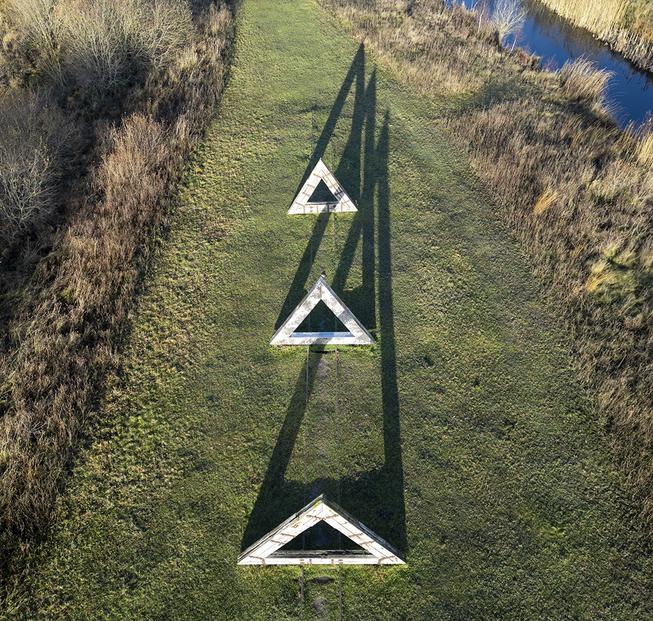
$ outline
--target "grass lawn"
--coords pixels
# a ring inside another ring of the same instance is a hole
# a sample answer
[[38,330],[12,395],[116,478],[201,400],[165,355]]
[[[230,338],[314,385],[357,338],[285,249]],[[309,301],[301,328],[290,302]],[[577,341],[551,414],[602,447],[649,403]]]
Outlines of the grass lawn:
[[[310,0],[243,0],[234,70],[218,119],[191,165],[170,237],[163,242],[134,319],[124,373],[109,386],[92,437],[81,450],[47,542],[32,555],[27,579],[9,601],[8,616],[51,619],[186,619],[253,620],[315,619],[412,620],[533,619],[639,620],[653,618],[648,597],[653,572],[622,479],[611,464],[607,440],[575,378],[560,327],[539,296],[525,257],[494,219],[491,205],[437,125],[438,106],[408,91]],[[302,599],[299,568],[238,568],[234,562],[242,549],[322,491],[406,554],[406,567],[306,568]],[[377,338],[375,347],[354,349],[270,348],[270,336],[324,269],[336,291]],[[358,214],[288,217],[286,211],[307,170],[321,155],[359,206]]]

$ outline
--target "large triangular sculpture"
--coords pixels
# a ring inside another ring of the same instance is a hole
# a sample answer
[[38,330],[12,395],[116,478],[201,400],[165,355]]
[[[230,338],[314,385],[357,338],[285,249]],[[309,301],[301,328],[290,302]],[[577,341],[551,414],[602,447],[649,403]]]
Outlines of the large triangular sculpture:
[[[301,302],[274,334],[270,344],[279,346],[286,345],[311,345],[315,344],[328,345],[370,345],[374,343],[374,339],[368,331],[347,307],[328,284],[324,275],[320,277]],[[296,332],[298,327],[320,301],[323,301],[348,330],[348,332],[325,331],[317,332]]]
[[[314,213],[347,212],[356,212],[357,208],[347,194],[342,186],[321,159],[320,159],[295,198],[287,213],[292,215]],[[321,202],[310,202],[310,199],[320,182],[323,181],[336,200],[333,201]]]
[[[321,495],[245,550],[238,558],[238,565],[283,565],[306,564],[369,564],[380,565],[405,564],[398,551],[388,543],[323,495]],[[361,550],[280,550],[283,546],[302,533],[322,520],[360,546]]]

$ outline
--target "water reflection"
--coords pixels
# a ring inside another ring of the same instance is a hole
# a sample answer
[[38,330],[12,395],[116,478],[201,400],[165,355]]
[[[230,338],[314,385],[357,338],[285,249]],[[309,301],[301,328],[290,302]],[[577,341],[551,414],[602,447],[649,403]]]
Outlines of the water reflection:
[[[644,122],[653,111],[653,74],[639,69],[618,53],[611,51],[609,47],[596,39],[587,31],[574,26],[535,0],[521,0],[528,13],[523,27],[517,35],[516,44],[528,51],[542,57],[544,65],[553,69],[558,69],[568,60],[584,57],[593,62],[599,67],[608,70],[614,74],[607,88],[607,100],[614,117],[622,126],[631,121],[638,125]],[[468,9],[483,3],[477,2],[458,0],[459,4],[466,5]],[[491,12],[494,0],[488,0],[484,3]],[[512,45],[514,39],[508,36],[505,45]]]

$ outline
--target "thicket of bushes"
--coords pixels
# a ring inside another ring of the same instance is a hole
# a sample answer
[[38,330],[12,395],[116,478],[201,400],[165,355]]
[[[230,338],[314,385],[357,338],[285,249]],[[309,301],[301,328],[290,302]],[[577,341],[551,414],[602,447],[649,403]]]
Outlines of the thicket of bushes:
[[[84,141],[68,152],[69,157],[90,147],[98,138],[94,125],[103,119],[115,120],[128,109],[126,99],[131,89],[140,89],[146,77],[169,67],[191,40],[194,28],[190,4],[181,0],[5,0],[0,18],[2,47],[0,53],[0,81],[5,91],[0,109],[0,124],[4,130],[0,137],[0,208],[0,240],[9,243],[18,235],[43,222],[58,207],[54,197],[57,179],[62,179],[64,149],[61,140],[65,131],[61,113],[74,119],[76,127],[82,125],[78,138]],[[24,145],[11,144],[11,135],[27,137]],[[15,112],[26,104],[30,112],[23,120]],[[73,170],[80,170],[82,159],[67,163]]]
[[[2,281],[0,306],[5,305],[0,354],[0,543],[6,564],[17,549],[25,549],[47,521],[73,449],[88,416],[93,409],[105,376],[119,365],[121,340],[155,234],[165,223],[186,158],[213,115],[226,78],[233,27],[232,8],[224,2],[172,0],[6,0],[0,7],[2,18],[0,72],[0,232],[4,246],[0,246],[0,274],[13,273]],[[20,277],[9,268],[29,253]]]
[[[533,258],[536,269],[569,322],[580,369],[612,432],[619,455],[642,498],[645,516],[653,522],[653,171],[653,127],[621,132],[611,120],[603,105],[603,90],[608,76],[581,60],[556,73],[541,70],[520,51],[498,50],[492,24],[461,8],[447,9],[441,0],[418,0],[409,11],[401,0],[321,0],[335,8],[359,35],[364,36],[406,79],[437,95],[447,94],[460,102],[444,121],[451,134],[470,155],[479,176],[494,193],[499,216],[509,224]],[[510,88],[495,88],[509,82]]]

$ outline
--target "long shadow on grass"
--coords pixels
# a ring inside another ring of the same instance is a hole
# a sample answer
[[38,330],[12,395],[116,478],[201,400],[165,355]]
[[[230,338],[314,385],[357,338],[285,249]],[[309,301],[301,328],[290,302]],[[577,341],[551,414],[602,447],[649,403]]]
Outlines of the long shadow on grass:
[[[340,164],[335,172],[357,203],[359,210],[352,221],[332,281],[334,287],[366,326],[375,327],[376,308],[378,303],[380,324],[381,386],[383,405],[384,465],[372,471],[352,473],[343,479],[325,478],[303,482],[286,480],[286,474],[308,403],[316,383],[317,370],[325,353],[315,348],[309,351],[306,364],[300,373],[266,473],[242,540],[242,549],[246,548],[320,493],[325,493],[395,546],[407,551],[399,412],[399,397],[396,373],[395,340],[393,314],[388,165],[389,143],[389,119],[387,113],[376,143],[377,84],[374,72],[365,88],[364,50],[361,45],[340,91],[307,170],[322,156],[355,78],[356,90],[351,132]],[[324,236],[329,215],[318,217],[280,316],[281,322],[304,295],[307,277],[311,274],[314,251]],[[362,240],[362,285],[356,290],[343,293],[355,256],[359,241]],[[378,292],[374,284],[378,260]],[[301,546],[312,547],[305,538]]]
[[[323,157],[351,90],[355,86],[355,97],[351,128],[348,139],[339,163],[334,173],[346,189],[356,204],[360,198],[361,150],[362,133],[366,112],[365,91],[365,49],[362,43],[354,58],[330,112],[326,123],[318,139],[301,181],[295,191],[295,196],[319,160]],[[275,329],[279,327],[285,319],[299,303],[307,291],[308,280],[313,266],[314,254],[325,234],[331,214],[321,214],[316,216],[315,223],[287,295],[276,322]]]

